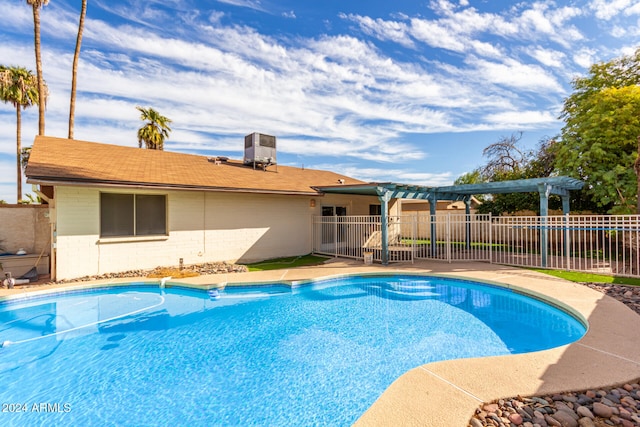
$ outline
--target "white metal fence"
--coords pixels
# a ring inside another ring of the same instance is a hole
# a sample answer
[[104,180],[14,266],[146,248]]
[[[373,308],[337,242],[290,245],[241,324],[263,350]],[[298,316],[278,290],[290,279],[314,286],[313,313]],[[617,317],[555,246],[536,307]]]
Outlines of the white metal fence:
[[[559,216],[493,217],[489,215],[441,214],[434,216],[426,214],[405,216],[388,218],[388,258],[389,262],[410,261],[417,259],[435,259],[447,261],[484,261],[510,265],[570,270],[640,277],[640,215],[622,216]],[[382,233],[380,216],[329,216],[313,218],[313,253],[352,258],[363,258],[368,251],[376,261],[382,261]]]
[[538,267],[640,277],[640,259],[638,250],[640,239],[640,216],[568,216],[533,217],[498,217],[492,219],[493,239],[492,261],[497,263],[533,267]]
[[[380,216],[316,216],[313,220],[313,243],[314,253],[351,258],[364,258],[365,252],[371,253],[374,260],[380,261],[382,257],[382,232]],[[414,230],[412,226],[403,222],[402,217],[388,217],[388,227],[387,231],[389,252],[389,261],[413,261],[413,242]]]

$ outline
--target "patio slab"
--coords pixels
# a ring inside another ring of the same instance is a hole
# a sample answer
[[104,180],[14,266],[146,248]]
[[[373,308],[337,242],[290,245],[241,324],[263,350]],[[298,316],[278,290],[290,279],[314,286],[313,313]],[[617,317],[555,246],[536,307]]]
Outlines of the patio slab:
[[[640,378],[640,316],[621,303],[590,288],[532,271],[492,264],[475,262],[453,263],[426,261],[413,264],[369,265],[356,261],[334,259],[320,266],[246,273],[229,273],[176,280],[171,282],[207,287],[239,283],[276,282],[288,282],[366,272],[438,274],[488,282],[529,292],[568,309],[588,322],[589,328],[585,336],[575,343],[545,351],[516,355],[454,360],[431,363],[414,368],[398,378],[358,420],[355,426],[466,426],[479,403],[507,397],[539,395],[585,389],[595,389],[624,383]],[[14,289],[0,289],[0,297],[67,288],[86,284],[79,283]],[[135,279],[93,281],[89,285],[130,282]]]

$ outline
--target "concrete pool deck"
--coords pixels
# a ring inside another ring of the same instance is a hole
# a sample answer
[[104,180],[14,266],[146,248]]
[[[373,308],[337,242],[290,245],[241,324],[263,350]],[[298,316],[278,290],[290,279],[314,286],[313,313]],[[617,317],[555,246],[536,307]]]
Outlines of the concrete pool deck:
[[[640,377],[640,316],[620,302],[588,287],[531,271],[493,264],[472,262],[466,263],[418,262],[414,264],[364,265],[360,262],[341,259],[336,259],[319,266],[246,273],[228,273],[173,280],[169,282],[201,286],[242,283],[295,281],[356,273],[431,273],[501,284],[508,287],[526,291],[565,307],[588,322],[589,328],[585,336],[575,343],[548,350],[518,355],[453,360],[431,363],[414,368],[398,378],[358,420],[355,426],[466,426],[480,403],[506,397],[543,395],[583,389],[597,389],[634,380]],[[15,295],[73,287],[78,284],[65,284],[0,290],[0,296]],[[131,282],[134,278],[90,282],[91,285],[110,283]]]

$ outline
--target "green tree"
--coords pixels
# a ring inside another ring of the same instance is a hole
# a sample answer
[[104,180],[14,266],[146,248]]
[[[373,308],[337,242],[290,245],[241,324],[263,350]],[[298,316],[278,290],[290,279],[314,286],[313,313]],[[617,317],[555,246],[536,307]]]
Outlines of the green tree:
[[48,4],[49,0],[27,0],[27,4],[31,6],[33,10],[34,30],[34,43],[36,64],[37,86],[39,97],[39,99],[43,101],[38,103],[39,109],[39,135],[45,135],[45,107],[47,96],[47,91],[43,76],[42,66],[41,51],[40,18],[40,9],[44,6]]
[[565,101],[561,117],[565,120],[557,156],[556,165],[560,173],[584,180],[586,184],[583,191],[599,208],[606,208],[609,213],[620,214],[640,211],[638,192],[640,175],[634,173],[634,165],[638,157],[640,128],[640,48],[635,54],[593,65],[588,76],[578,78],[573,81],[574,92]]
[[169,137],[169,132],[171,132],[169,125],[172,121],[166,117],[162,116],[155,110],[151,108],[145,108],[138,106],[136,107],[141,113],[140,119],[146,123],[138,130],[138,139],[139,147],[141,148],[144,141],[146,149],[150,149],[163,150],[165,139]]
[[[557,170],[555,166],[558,145],[556,138],[545,137],[540,140],[536,149],[526,150],[519,145],[523,134],[519,132],[507,137],[503,137],[483,150],[483,154],[487,161],[485,165],[459,177],[453,184],[471,184],[546,177],[557,175]],[[506,193],[490,195],[481,199],[482,196],[476,196],[484,203],[478,208],[478,213],[490,213],[498,215],[526,210],[538,212],[539,208],[539,193],[533,192],[531,193]],[[592,206],[581,198],[581,192],[571,192],[571,205],[574,210],[592,210]],[[560,209],[562,205],[559,197],[552,195],[549,199],[549,208],[554,209]]]
[[69,124],[68,133],[68,138],[73,140],[74,134],[75,108],[77,81],[77,72],[80,53],[85,19],[87,6],[87,0],[82,0],[76,43],[72,68],[72,78],[70,102]]
[[472,184],[476,184],[484,182],[481,172],[481,168],[479,168],[464,174],[460,176],[455,180],[453,184],[455,185]]
[[39,104],[39,99],[37,77],[25,68],[21,67],[10,67],[0,66],[0,98],[3,102],[12,104],[16,110],[16,152],[17,174],[17,203],[22,199],[22,178],[21,155],[22,151],[21,144],[21,110],[25,109],[30,106]]

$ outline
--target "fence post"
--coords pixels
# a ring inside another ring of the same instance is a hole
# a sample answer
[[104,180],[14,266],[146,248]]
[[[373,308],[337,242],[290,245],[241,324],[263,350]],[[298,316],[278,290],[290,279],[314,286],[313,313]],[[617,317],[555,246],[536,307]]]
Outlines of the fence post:
[[467,250],[471,250],[471,217],[470,212],[471,196],[467,196],[464,201],[465,205],[465,224],[466,222],[465,231],[465,245]]
[[412,216],[412,235],[411,256],[411,260],[412,264],[414,263],[415,251],[416,246],[417,232],[418,216],[416,216],[418,215]]
[[334,223],[334,257],[338,257],[338,216],[334,215],[333,217]]
[[446,254],[447,260],[450,264],[452,260],[451,257],[451,215],[447,213],[446,218],[446,228],[445,226],[446,234],[445,242],[446,248]]
[[492,227],[493,220],[491,212],[488,214],[489,224],[488,231],[489,235],[488,239],[489,249],[489,263],[493,263],[494,240],[493,235],[493,225]]

